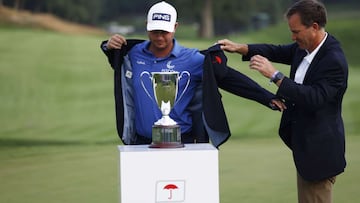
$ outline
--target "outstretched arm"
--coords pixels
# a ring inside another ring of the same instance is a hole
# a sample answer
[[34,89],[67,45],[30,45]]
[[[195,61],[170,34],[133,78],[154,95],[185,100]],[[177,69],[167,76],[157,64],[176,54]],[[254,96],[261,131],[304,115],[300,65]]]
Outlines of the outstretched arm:
[[242,55],[247,55],[248,51],[248,46],[249,45],[245,44],[236,43],[227,39],[222,39],[224,40],[220,40],[216,43],[220,44],[220,48],[225,51],[232,53],[238,53]]

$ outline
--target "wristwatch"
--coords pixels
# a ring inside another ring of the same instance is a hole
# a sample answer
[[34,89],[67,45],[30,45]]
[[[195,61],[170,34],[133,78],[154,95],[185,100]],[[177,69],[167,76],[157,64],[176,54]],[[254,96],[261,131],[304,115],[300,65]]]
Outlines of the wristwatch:
[[274,75],[272,76],[270,81],[276,83],[280,80],[284,78],[284,76],[280,71],[276,71]]

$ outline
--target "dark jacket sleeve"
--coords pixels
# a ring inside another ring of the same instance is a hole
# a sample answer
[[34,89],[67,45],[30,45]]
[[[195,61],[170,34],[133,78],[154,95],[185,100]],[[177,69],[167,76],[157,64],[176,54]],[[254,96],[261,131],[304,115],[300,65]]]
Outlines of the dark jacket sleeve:
[[293,44],[283,45],[259,44],[249,44],[248,47],[248,51],[247,55],[243,55],[242,60],[246,61],[250,60],[252,56],[256,55],[260,55],[267,58],[273,62],[278,63],[286,64],[290,65],[293,61],[295,55],[294,55],[298,49],[298,45],[295,43],[291,43]]

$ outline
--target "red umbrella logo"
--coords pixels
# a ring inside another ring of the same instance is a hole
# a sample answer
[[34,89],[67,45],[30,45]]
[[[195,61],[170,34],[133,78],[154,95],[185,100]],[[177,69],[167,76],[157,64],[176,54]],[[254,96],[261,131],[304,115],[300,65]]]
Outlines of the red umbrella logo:
[[170,194],[168,198],[169,200],[172,199],[172,191],[173,189],[177,189],[179,188],[175,185],[173,184],[169,184],[167,185],[162,189],[166,189],[169,190]]
[[222,62],[222,60],[220,56],[215,56],[215,59],[212,63],[216,64],[215,63],[221,64]]

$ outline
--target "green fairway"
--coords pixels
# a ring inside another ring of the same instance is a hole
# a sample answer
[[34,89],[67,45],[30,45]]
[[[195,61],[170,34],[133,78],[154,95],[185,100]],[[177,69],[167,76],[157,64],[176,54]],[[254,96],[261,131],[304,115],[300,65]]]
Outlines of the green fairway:
[[[0,187],[0,202],[9,203],[33,203],[118,202],[118,156],[117,145],[121,143],[116,134],[113,95],[113,76],[105,57],[99,49],[100,42],[109,36],[100,37],[64,35],[37,30],[0,28]],[[232,133],[231,139],[220,148],[220,197],[222,203],[247,202],[251,203],[262,202],[296,202],[295,170],[290,152],[276,135],[281,113],[272,111],[256,103],[223,92],[223,99]],[[359,185],[360,155],[360,93],[360,68],[356,64],[351,66],[348,90],[344,99],[343,113],[347,135],[347,152],[348,166],[345,173],[339,176],[335,188],[335,202],[360,202],[357,192]],[[272,91],[276,90],[274,85],[269,85],[268,80],[248,68],[248,63],[240,61],[240,56],[228,54],[230,66],[238,69],[256,80],[259,84]],[[202,49],[212,45],[214,41],[179,40],[185,45]],[[236,40],[256,41],[256,39],[245,36]],[[287,67],[279,66],[286,73]]]
[[[118,152],[115,144],[70,144],[66,145],[59,143],[50,145],[38,146],[15,146],[1,147],[0,184],[0,202],[13,203],[35,202],[40,203],[86,202],[90,203],[109,202],[118,202]],[[255,139],[231,140],[222,147],[219,152],[220,168],[220,197],[222,203],[244,202],[255,203],[269,202],[278,203],[296,202],[296,192],[295,171],[290,153],[277,138]],[[350,136],[348,140],[348,148],[347,157],[349,163],[345,173],[339,176],[335,187],[334,202],[349,203],[355,203],[359,201],[357,193],[358,187],[360,164],[359,151],[360,137]]]

